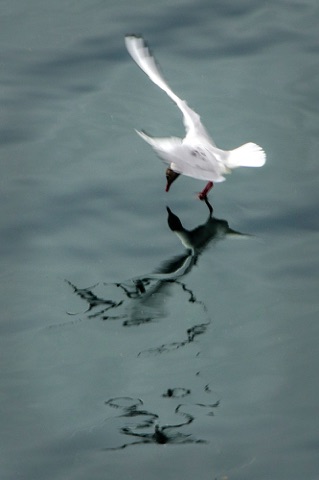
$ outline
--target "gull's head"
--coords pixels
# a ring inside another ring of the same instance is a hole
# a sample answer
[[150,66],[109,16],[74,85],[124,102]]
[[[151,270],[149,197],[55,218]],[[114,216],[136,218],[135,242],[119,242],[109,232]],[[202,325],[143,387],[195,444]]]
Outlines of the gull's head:
[[173,183],[180,174],[178,173],[177,173],[170,168],[167,168],[166,171],[166,178],[167,182],[166,187],[166,192],[168,192],[172,183]]

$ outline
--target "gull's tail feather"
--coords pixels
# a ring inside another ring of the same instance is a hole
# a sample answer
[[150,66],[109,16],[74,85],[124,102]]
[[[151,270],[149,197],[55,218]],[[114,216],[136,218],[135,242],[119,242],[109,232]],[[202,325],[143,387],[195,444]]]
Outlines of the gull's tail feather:
[[264,165],[266,161],[266,155],[263,149],[259,145],[252,143],[247,143],[233,150],[229,151],[229,155],[226,162],[227,167],[232,169],[243,166],[244,167],[260,167]]

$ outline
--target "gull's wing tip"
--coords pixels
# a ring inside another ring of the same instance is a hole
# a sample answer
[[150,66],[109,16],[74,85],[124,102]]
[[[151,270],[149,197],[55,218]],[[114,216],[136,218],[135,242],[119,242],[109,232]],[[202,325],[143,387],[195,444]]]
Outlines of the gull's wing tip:
[[[140,62],[148,57],[154,58],[147,43],[144,39],[142,35],[136,34],[127,34],[124,38],[125,44],[128,51],[136,63],[145,71],[143,67]],[[155,64],[155,60],[153,58],[154,62]]]
[[142,35],[141,34],[129,33],[125,35],[125,39],[143,39]]
[[142,45],[145,47],[147,47],[147,45],[142,35],[138,34],[126,34],[124,38],[126,46],[127,46],[133,43]]

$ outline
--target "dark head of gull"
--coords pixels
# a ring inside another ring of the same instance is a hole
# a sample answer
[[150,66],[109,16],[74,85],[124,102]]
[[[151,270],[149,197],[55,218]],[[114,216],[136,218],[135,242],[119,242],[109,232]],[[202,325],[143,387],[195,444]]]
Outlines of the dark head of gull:
[[180,174],[178,173],[177,173],[170,168],[167,168],[166,171],[166,177],[167,181],[166,188],[166,192],[168,192],[172,183],[177,179]]

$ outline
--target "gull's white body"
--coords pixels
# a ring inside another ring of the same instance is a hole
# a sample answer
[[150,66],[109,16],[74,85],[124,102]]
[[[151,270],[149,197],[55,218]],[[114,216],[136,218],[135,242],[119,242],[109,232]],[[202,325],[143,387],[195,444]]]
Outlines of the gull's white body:
[[137,64],[155,84],[165,91],[170,98],[174,101],[183,114],[183,120],[187,135],[182,139],[176,137],[162,138],[154,138],[141,131],[136,131],[146,142],[150,144],[162,160],[169,165],[172,170],[178,173],[198,179],[214,182],[221,182],[225,180],[224,174],[229,173],[233,169],[240,166],[253,167],[262,167],[266,160],[266,155],[261,147],[253,143],[248,143],[230,151],[218,149],[202,124],[199,115],[190,108],[185,101],[180,99],[170,88],[160,73],[154,59],[144,41],[141,37],[131,36],[125,36],[125,42],[128,51]]

